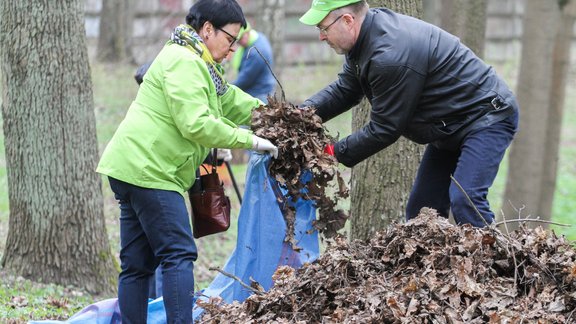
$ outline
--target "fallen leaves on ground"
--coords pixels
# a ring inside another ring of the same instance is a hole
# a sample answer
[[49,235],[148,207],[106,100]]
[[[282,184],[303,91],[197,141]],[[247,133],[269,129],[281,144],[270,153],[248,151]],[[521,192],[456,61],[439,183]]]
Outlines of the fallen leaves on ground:
[[576,251],[565,239],[540,228],[519,230],[507,235],[494,228],[475,228],[468,225],[460,226],[453,225],[430,209],[423,209],[419,217],[404,224],[393,225],[378,233],[370,240],[349,242],[337,237],[318,260],[297,270],[286,267],[279,268],[274,275],[275,285],[264,295],[252,295],[245,302],[222,305],[220,299],[209,300],[202,323],[473,323],[565,323],[576,322]]

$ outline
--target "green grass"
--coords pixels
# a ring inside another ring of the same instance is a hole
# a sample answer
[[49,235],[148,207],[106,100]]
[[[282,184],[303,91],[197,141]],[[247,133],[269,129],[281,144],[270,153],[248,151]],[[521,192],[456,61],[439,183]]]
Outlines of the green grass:
[[32,319],[42,319],[65,320],[69,318],[91,303],[95,302],[92,296],[72,287],[63,287],[51,284],[47,285],[33,282],[20,277],[16,278],[6,273],[0,272],[2,279],[0,282],[0,320],[4,323],[25,323]]
[[[576,125],[576,96],[573,91],[568,90],[567,93],[565,113],[562,128],[562,135],[561,139],[559,167],[556,187],[553,206],[553,220],[560,223],[573,225],[569,227],[550,226],[556,233],[565,235],[570,241],[576,241],[576,206],[576,164],[573,162],[576,161],[576,130],[573,125]],[[574,89],[576,86],[576,78],[572,77],[568,85],[568,89]]]
[[114,133],[118,125],[124,117],[126,112],[137,92],[138,86],[132,76],[136,68],[130,65],[113,65],[91,64],[92,72],[94,101],[97,126],[97,132],[99,147],[101,152]]
[[[14,278],[8,274],[0,272],[0,322],[22,323],[30,319],[66,319],[84,307],[94,302],[91,296],[70,288],[35,283],[27,280]],[[92,69],[95,109],[99,150],[102,151],[122,119],[137,91],[137,86],[133,79],[133,74],[136,68],[132,66],[112,66],[93,64]],[[554,204],[553,221],[574,224],[574,212],[576,208],[576,168],[573,162],[576,158],[576,131],[569,126],[576,124],[576,94],[568,91],[567,107],[565,115],[558,182]],[[227,232],[198,239],[199,257],[195,265],[195,277],[197,289],[205,288],[216,274],[208,268],[215,266],[222,266],[235,245],[239,204],[232,187],[227,185],[226,190],[232,201],[232,226]],[[334,79],[340,67],[339,62],[329,66],[316,67],[306,66],[298,66],[285,70],[281,78],[288,102],[298,104]],[[118,256],[119,236],[118,207],[108,186],[107,179],[103,178],[104,213],[110,242],[116,256]],[[504,189],[507,164],[503,163],[495,183],[490,192],[489,198],[495,211],[499,210]],[[338,132],[342,138],[350,133],[351,112],[348,112],[326,123],[326,127],[334,137]],[[0,258],[4,250],[8,226],[8,195],[3,193],[0,197]],[[3,132],[0,136],[0,192],[8,193],[4,150]],[[233,165],[233,174],[242,189],[245,181],[246,165]],[[496,68],[507,78],[514,79],[515,68],[513,64]],[[576,240],[576,228],[554,228],[556,232],[565,235],[572,240]],[[575,87],[576,77],[572,75],[569,89]],[[349,178],[350,169],[342,167],[345,177]],[[341,206],[348,209],[349,201],[341,201]],[[57,307],[64,303],[67,307]],[[3,124],[0,117],[0,129]]]

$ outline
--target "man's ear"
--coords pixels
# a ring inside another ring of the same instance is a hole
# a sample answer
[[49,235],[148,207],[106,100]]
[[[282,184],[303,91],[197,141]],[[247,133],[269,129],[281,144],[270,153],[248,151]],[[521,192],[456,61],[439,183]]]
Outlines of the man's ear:
[[342,18],[344,21],[346,25],[350,26],[354,24],[355,20],[354,16],[351,16],[353,15],[347,13],[342,16]]

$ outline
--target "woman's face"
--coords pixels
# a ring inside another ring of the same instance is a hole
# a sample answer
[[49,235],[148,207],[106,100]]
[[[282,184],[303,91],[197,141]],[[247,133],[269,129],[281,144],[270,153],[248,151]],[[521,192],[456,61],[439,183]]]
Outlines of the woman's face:
[[237,36],[241,27],[240,23],[234,23],[225,25],[219,28],[215,28],[211,23],[207,22],[204,26],[200,34],[205,44],[209,50],[214,60],[218,63],[222,62],[230,52],[234,52],[238,45],[237,40]]

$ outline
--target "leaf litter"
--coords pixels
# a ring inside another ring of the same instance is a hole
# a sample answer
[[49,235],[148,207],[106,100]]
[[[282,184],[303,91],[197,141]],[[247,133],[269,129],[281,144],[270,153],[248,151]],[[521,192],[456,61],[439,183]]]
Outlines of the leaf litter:
[[219,298],[212,298],[206,302],[198,302],[205,310],[201,323],[450,323],[576,323],[576,251],[565,239],[540,228],[532,229],[522,228],[509,234],[504,234],[494,227],[479,228],[454,225],[431,209],[424,208],[417,218],[402,224],[394,224],[376,234],[369,240],[348,242],[339,236],[334,238],[319,259],[296,270],[285,266],[278,268],[273,277],[274,285],[269,291],[261,295],[252,295],[242,303],[223,304]]
[[[300,199],[313,200],[318,211],[318,219],[313,226],[328,238],[335,236],[338,230],[342,229],[349,215],[342,210],[337,208],[338,199],[348,197],[349,191],[338,169],[338,163],[334,156],[324,153],[324,148],[335,141],[326,131],[319,116],[315,112],[313,107],[299,108],[289,103],[269,97],[268,105],[259,107],[252,112],[252,129],[256,135],[268,139],[278,147],[278,158],[270,160],[269,173],[286,192],[279,202],[284,206],[285,201]],[[285,204],[287,208],[282,211],[287,225],[287,235],[286,240],[296,247],[293,235],[295,218],[295,208],[289,204]],[[333,181],[338,190],[331,194],[329,190]]]
[[[269,173],[287,193],[278,199],[281,206],[288,199],[314,199],[319,212],[319,218],[314,226],[327,238],[328,246],[319,259],[296,270],[286,266],[279,267],[273,276],[274,286],[267,292],[252,295],[243,302],[224,303],[220,297],[212,297],[205,301],[198,300],[197,304],[205,310],[201,323],[565,323],[576,322],[576,250],[565,239],[541,228],[531,229],[523,227],[509,234],[504,234],[494,227],[479,228],[453,225],[430,208],[423,208],[418,217],[403,224],[394,224],[374,234],[372,239],[349,242],[337,234],[348,218],[345,212],[336,209],[338,198],[347,198],[348,190],[337,169],[336,158],[323,153],[324,146],[333,142],[312,107],[302,109],[269,97],[269,105],[256,109],[253,114],[253,129],[256,135],[266,138],[278,146],[279,156],[269,164]],[[295,210],[287,207],[283,212],[287,225],[287,240],[295,246],[293,234]],[[339,190],[330,198],[326,190],[335,178]],[[312,174],[311,180],[303,181],[307,172]]]

